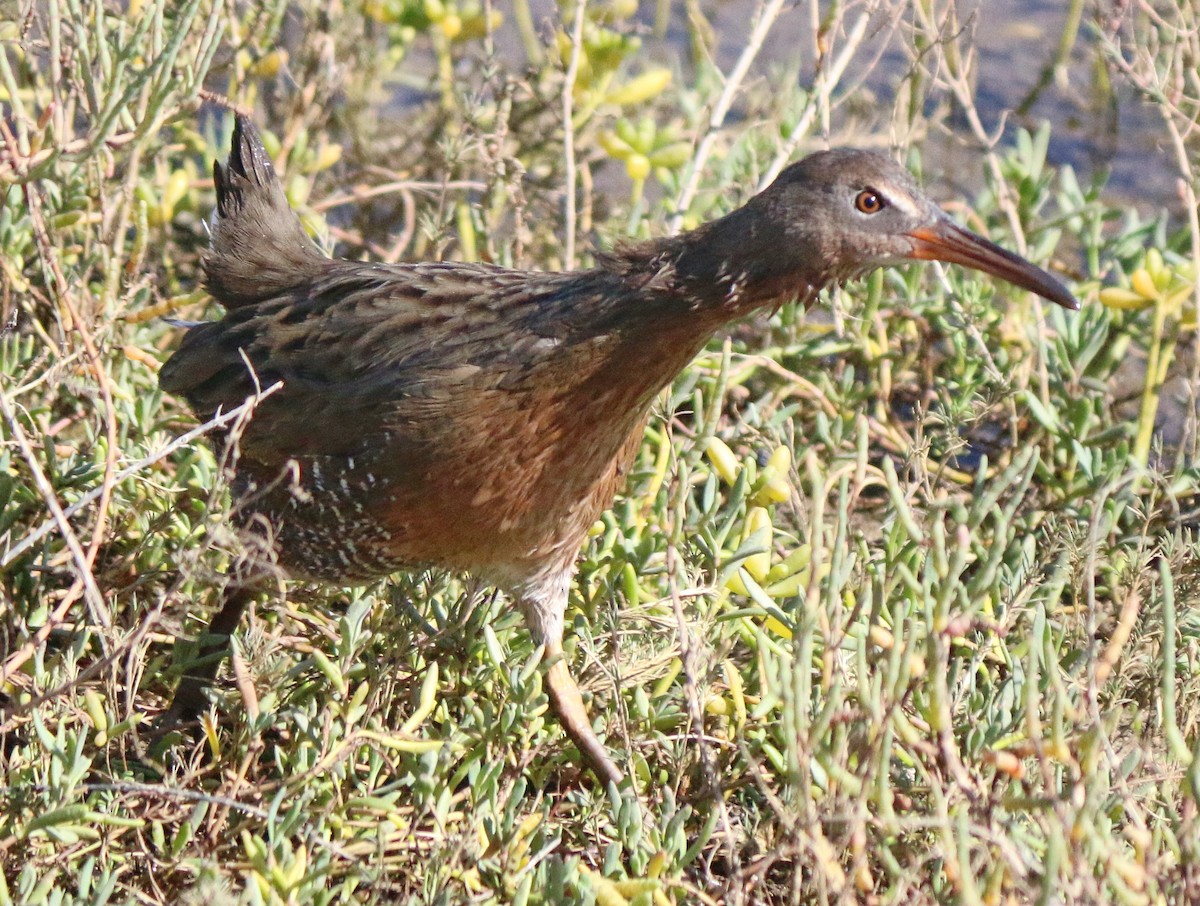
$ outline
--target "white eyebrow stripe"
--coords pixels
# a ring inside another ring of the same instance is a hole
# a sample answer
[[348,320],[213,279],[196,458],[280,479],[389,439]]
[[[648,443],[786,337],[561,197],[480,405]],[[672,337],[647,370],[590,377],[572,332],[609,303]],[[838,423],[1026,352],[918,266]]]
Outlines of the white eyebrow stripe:
[[891,204],[907,215],[913,217],[919,217],[923,210],[915,204],[912,199],[905,195],[901,194],[891,195],[880,192],[881,195]]

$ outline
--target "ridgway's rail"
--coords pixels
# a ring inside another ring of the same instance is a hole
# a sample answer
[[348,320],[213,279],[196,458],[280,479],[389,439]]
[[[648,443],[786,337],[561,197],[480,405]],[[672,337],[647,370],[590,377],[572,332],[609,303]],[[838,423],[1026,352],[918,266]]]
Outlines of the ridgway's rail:
[[[1040,268],[953,223],[921,192],[907,171],[883,154],[857,150],[823,151],[794,164],[743,207],[683,235],[618,247],[587,270],[551,274],[463,263],[373,264],[328,258],[313,244],[290,207],[256,130],[238,117],[228,163],[214,166],[218,206],[204,268],[206,289],[227,309],[222,319],[192,327],[160,373],[164,390],[185,396],[201,419],[236,406],[264,386],[283,384],[256,407],[238,440],[234,485],[240,517],[288,576],[340,585],[368,582],[403,568],[435,566],[468,572],[506,592],[522,611],[535,641],[544,647],[545,679],[554,713],[601,779],[619,782],[622,774],[595,733],[563,653],[564,614],[577,556],[587,531],[620,488],[640,441],[652,402],[714,334],[747,315],[795,296],[810,302],[821,288],[889,263],[935,259],[976,268],[1073,310],[1078,303],[1062,284]],[[209,630],[208,655],[222,652],[255,590],[252,582],[233,582]],[[196,713],[220,655],[183,679],[171,710],[176,717]]]

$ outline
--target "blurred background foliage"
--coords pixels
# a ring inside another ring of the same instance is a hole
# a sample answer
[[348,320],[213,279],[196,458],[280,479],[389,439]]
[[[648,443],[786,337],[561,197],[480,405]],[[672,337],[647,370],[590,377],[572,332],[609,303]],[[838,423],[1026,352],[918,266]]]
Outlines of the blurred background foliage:
[[[101,0],[0,1],[0,755],[0,903],[1180,903],[1200,901],[1197,813],[1200,662],[1196,301],[1200,16],[1187,2],[970,4],[953,0],[573,2]],[[1061,273],[1085,304],[1073,315],[953,268],[880,271],[805,314],[791,302],[715,341],[661,400],[627,490],[593,530],[574,591],[569,653],[614,750],[629,752],[637,787],[612,796],[592,785],[546,715],[534,650],[507,602],[461,577],[416,572],[365,590],[285,586],[251,616],[199,746],[158,747],[143,732],[179,677],[172,641],[199,631],[229,558],[238,555],[220,463],[183,403],[158,391],[155,372],[180,335],[170,320],[215,317],[197,274],[213,200],[210,163],[227,152],[234,107],[253,115],[313,235],[340,255],[386,261],[453,258],[553,270],[587,266],[594,250],[695,225],[738,205],[799,154],[834,143],[893,147],[963,222]],[[1086,156],[1131,123],[1150,146],[1112,158],[1112,186]],[[987,56],[998,32],[1008,56]]]

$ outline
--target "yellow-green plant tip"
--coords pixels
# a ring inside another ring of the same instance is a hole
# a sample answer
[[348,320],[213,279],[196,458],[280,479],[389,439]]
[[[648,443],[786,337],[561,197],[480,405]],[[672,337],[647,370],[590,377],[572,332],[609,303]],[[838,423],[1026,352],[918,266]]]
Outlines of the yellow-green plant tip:
[[1148,269],[1140,268],[1133,272],[1130,278],[1131,289],[1144,299],[1153,301],[1159,297],[1160,291]]
[[637,128],[633,122],[627,118],[622,118],[617,121],[615,125],[615,135],[618,138],[632,149],[638,151],[650,150],[642,147],[640,141],[640,137],[638,133]]
[[717,437],[711,437],[706,445],[705,454],[719,477],[727,484],[731,485],[735,483],[741,470],[741,465],[736,456],[726,443]]
[[312,167],[312,172],[321,172],[333,166],[341,159],[343,152],[343,146],[339,143],[327,143],[322,145],[317,155]]
[[671,84],[672,74],[669,69],[660,68],[647,71],[607,94],[605,101],[611,104],[622,106],[634,105],[646,102],[660,95]]
[[790,641],[793,637],[793,633],[790,627],[777,618],[771,615],[767,615],[764,619],[763,624],[766,629],[780,638]]
[[417,706],[412,715],[404,723],[401,728],[401,734],[413,734],[425,721],[437,706],[437,694],[439,673],[437,661],[432,661],[429,666],[423,679]]
[[421,740],[403,739],[393,735],[363,729],[358,731],[358,735],[362,738],[371,741],[388,749],[413,754],[421,754],[439,750],[445,743],[441,740]]
[[94,689],[86,689],[83,694],[87,713],[94,729],[101,732],[107,731],[108,726],[108,718],[103,705],[103,698]]
[[1123,310],[1137,310],[1145,308],[1153,304],[1153,298],[1147,298],[1138,292],[1120,287],[1105,287],[1099,291],[1098,296],[1100,302],[1108,308]]
[[314,649],[310,654],[317,667],[339,694],[344,696],[346,692],[345,680],[339,667],[332,662],[320,649]]
[[693,148],[690,142],[680,141],[668,144],[654,150],[649,156],[653,166],[663,168],[667,170],[675,170],[685,165],[692,158]]
[[626,158],[625,163],[627,173],[631,180],[638,182],[644,181],[650,174],[651,166],[649,159],[643,154],[635,152]]
[[758,583],[764,580],[771,569],[771,548],[773,536],[773,527],[770,511],[765,507],[759,506],[751,509],[746,521],[743,543],[763,548],[762,552],[753,554],[745,558],[742,565]]
[[807,589],[811,574],[807,568],[803,568],[791,574],[780,579],[771,581],[768,574],[768,583],[765,587],[765,592],[773,598],[779,599],[791,597],[799,594]]
[[1157,283],[1170,277],[1170,272],[1166,265],[1160,250],[1154,247],[1150,247],[1146,253],[1144,261],[1144,266],[1150,277]]
[[624,160],[634,153],[633,147],[615,132],[610,130],[604,130],[597,136],[597,140],[601,147],[612,157],[618,160]]
[[279,74],[287,61],[287,51],[283,49],[275,49],[259,57],[247,70],[250,75],[261,78],[273,78]]
[[740,566],[728,575],[725,582],[725,588],[736,594],[745,596],[750,594],[746,581],[745,568]]

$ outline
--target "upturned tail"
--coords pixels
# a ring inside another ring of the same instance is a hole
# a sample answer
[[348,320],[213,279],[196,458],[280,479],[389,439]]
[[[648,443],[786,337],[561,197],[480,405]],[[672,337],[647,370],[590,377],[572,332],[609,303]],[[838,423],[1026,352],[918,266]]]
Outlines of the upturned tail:
[[237,115],[230,154],[225,166],[215,161],[213,171],[218,203],[211,230],[211,246],[204,258],[205,287],[213,297],[229,309],[275,297],[319,275],[328,268],[330,261],[308,236],[288,202],[271,161],[253,124],[245,117]]

